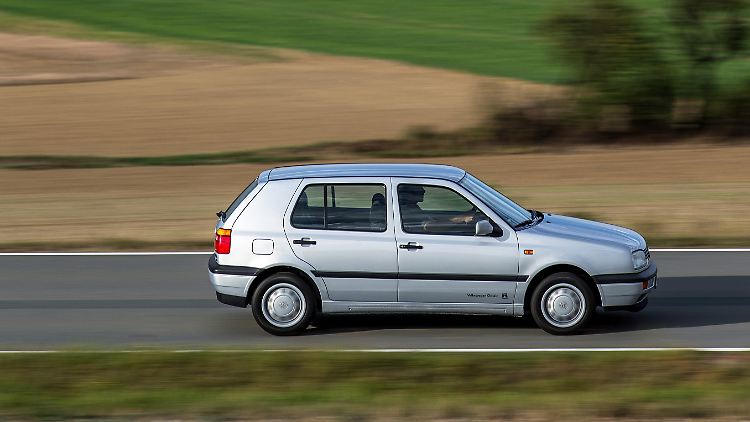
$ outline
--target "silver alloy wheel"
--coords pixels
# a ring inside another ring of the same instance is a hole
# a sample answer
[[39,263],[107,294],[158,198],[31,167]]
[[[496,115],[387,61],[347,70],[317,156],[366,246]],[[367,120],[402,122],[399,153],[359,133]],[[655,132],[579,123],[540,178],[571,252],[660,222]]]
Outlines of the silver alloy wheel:
[[586,301],[585,297],[581,291],[573,285],[564,283],[554,285],[545,292],[541,300],[541,307],[542,313],[546,321],[558,328],[565,328],[570,327],[578,323],[584,316],[586,308]]
[[269,323],[277,327],[282,328],[290,327],[298,323],[304,316],[306,308],[306,304],[303,293],[294,285],[286,283],[275,284],[265,292],[262,299],[261,304],[262,311],[265,318]]

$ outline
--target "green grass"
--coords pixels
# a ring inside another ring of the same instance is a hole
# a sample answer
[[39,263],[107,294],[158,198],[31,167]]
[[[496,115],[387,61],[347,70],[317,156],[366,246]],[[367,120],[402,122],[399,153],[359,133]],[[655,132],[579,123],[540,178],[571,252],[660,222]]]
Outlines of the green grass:
[[679,352],[627,353],[554,353],[454,354],[318,352],[212,352],[178,353],[148,351],[137,353],[101,353],[69,352],[50,354],[0,356],[0,417],[10,419],[118,418],[240,418],[244,420],[331,417],[342,419],[443,418],[480,418],[507,419],[530,414],[560,420],[619,418],[714,418],[747,415],[750,409],[746,396],[750,386],[750,354]]
[[[0,10],[8,15],[0,20],[0,27],[25,27],[17,20],[22,17],[74,23],[122,38],[122,34],[132,34],[151,39],[163,39],[184,42],[208,43],[216,49],[222,43],[299,49],[340,55],[361,56],[403,61],[427,66],[453,69],[488,75],[510,77],[548,83],[567,83],[569,78],[567,70],[559,61],[544,34],[543,19],[572,4],[564,0],[468,0],[459,2],[448,0],[380,0],[306,0],[302,1],[278,0],[120,0],[111,2],[96,0],[0,0]],[[647,28],[661,39],[669,58],[680,59],[674,31],[668,24],[667,0],[629,0],[642,9]],[[748,61],[740,59],[726,63],[721,72],[722,80],[734,83],[744,78],[750,68]],[[673,70],[680,73],[686,65],[676,62]]]
[[[402,61],[428,66],[454,69],[489,75],[510,77],[549,83],[566,83],[570,77],[544,36],[543,19],[572,4],[564,0],[468,0],[459,2],[448,0],[391,0],[371,1],[306,0],[302,1],[278,0],[121,0],[115,1],[85,0],[0,0],[0,10],[8,15],[0,21],[0,26],[23,27],[18,17],[26,17],[78,24],[113,35],[132,34],[157,39],[211,43],[215,48],[222,43],[300,49],[341,55],[362,56]],[[629,0],[642,9],[648,29],[663,40],[663,47],[671,59],[679,59],[674,31],[668,24],[667,0]],[[750,67],[748,60],[736,60],[726,64],[721,71],[723,80],[735,82],[742,79]],[[685,63],[675,63],[673,71],[682,72]]]
[[[374,57],[498,76],[504,76],[550,83],[564,83],[567,79],[566,69],[559,63],[543,34],[542,19],[571,4],[563,0],[452,1],[448,0],[415,1],[385,0],[380,1],[358,0],[349,1],[323,0],[290,1],[286,0],[220,0],[209,2],[198,0],[119,0],[115,3],[92,0],[74,0],[63,2],[55,0],[0,0],[0,11],[20,16],[71,22],[114,34],[129,33],[174,40],[240,44],[300,49],[343,55]],[[668,40],[664,47],[674,51],[674,38],[667,27],[666,0],[630,0],[643,9],[646,21],[653,32]],[[737,77],[747,70],[747,63],[740,61],[726,65],[725,76]]]
[[489,145],[485,142],[467,142],[461,139],[460,134],[455,137],[446,136],[434,139],[373,140],[345,142],[324,142],[309,145],[262,149],[250,151],[237,151],[157,156],[142,156],[122,157],[100,156],[38,155],[0,156],[0,168],[19,170],[39,170],[129,167],[217,165],[256,163],[286,163],[311,161],[319,157],[348,159],[357,158],[417,158],[458,156],[481,152],[512,154],[538,152],[541,147],[515,145],[503,146]]
[[90,168],[138,167],[151,166],[182,166],[205,165],[218,165],[244,163],[279,163],[310,160],[310,157],[299,154],[294,154],[291,150],[288,155],[280,154],[269,155],[254,151],[232,151],[232,152],[198,154],[138,157],[79,156],[55,155],[11,156],[0,157],[0,168],[23,170],[73,169]]
[[562,0],[463,1],[401,1],[397,0],[367,1],[308,0],[300,1],[276,0],[253,1],[221,0],[208,2],[201,0],[119,0],[115,2],[92,0],[75,0],[63,2],[55,0],[1,0],[0,10],[8,13],[46,19],[67,21],[92,27],[104,31],[134,33],[181,40],[198,40],[300,49],[336,54],[399,60],[423,65],[456,69],[479,73],[551,82],[562,79],[562,69],[553,62],[536,23]]

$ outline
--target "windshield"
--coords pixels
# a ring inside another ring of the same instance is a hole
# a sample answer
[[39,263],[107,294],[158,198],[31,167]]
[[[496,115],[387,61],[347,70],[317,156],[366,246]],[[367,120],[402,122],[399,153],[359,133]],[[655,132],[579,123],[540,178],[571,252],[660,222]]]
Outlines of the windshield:
[[468,173],[465,177],[458,183],[481,200],[485,204],[489,207],[507,223],[513,227],[515,227],[527,220],[532,220],[532,213],[515,203],[480,180]]

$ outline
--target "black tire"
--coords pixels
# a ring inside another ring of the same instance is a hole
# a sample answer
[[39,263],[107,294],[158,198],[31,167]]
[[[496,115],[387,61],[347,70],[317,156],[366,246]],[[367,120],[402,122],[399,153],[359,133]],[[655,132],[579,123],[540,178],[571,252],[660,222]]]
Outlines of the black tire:
[[[590,287],[577,274],[563,272],[549,275],[541,281],[532,293],[531,304],[531,314],[536,324],[546,332],[557,335],[562,335],[575,333],[585,326],[595,312],[596,298]],[[552,295],[556,295],[561,298],[557,300],[552,299],[552,310],[548,310],[543,302],[549,302]],[[571,319],[565,321],[566,317]]]
[[319,314],[312,320],[310,325],[316,328],[321,329],[326,329],[335,326],[335,320],[329,315],[323,314]]
[[[316,303],[313,290],[295,274],[287,272],[278,272],[261,281],[251,297],[251,306],[253,315],[259,326],[269,333],[281,336],[296,335],[304,331],[316,315]],[[274,313],[275,308],[281,310],[280,314],[291,308],[290,315],[278,315]],[[275,294],[278,300],[270,300],[277,306],[268,305],[270,297]],[[264,296],[266,303],[264,307]],[[269,293],[268,298],[265,293]],[[290,320],[285,321],[286,317]]]

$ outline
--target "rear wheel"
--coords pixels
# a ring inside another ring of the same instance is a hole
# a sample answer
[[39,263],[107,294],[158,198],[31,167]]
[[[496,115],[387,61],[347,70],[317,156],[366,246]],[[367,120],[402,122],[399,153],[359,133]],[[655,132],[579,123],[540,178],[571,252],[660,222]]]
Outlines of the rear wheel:
[[540,282],[532,294],[531,313],[534,320],[538,326],[549,333],[556,334],[570,334],[576,332],[588,322],[595,311],[595,296],[587,284],[578,275],[571,273],[557,273],[549,276]]
[[296,275],[292,273],[281,272],[270,276],[261,282],[252,295],[251,304],[253,314],[258,324],[266,331],[275,335],[296,335],[305,330],[315,316],[315,303],[313,293],[309,286]]

